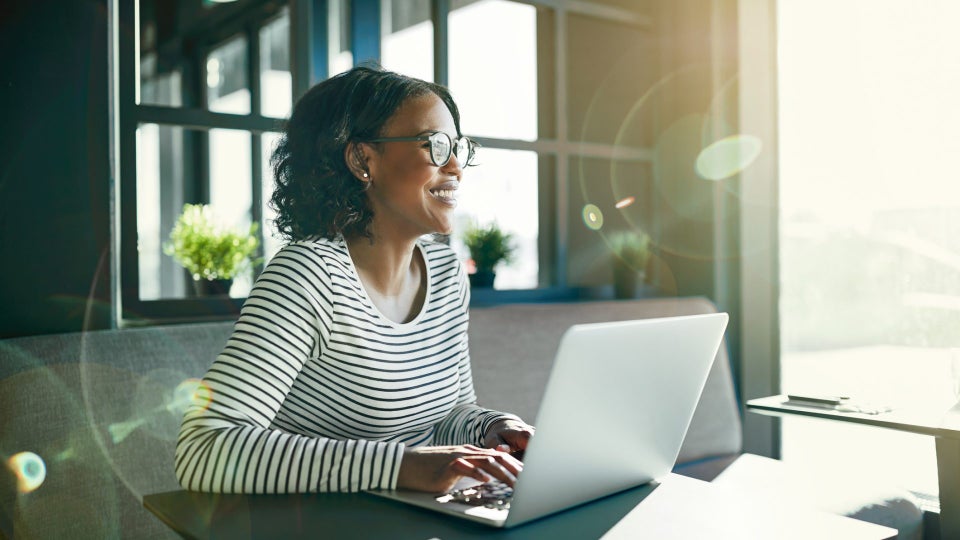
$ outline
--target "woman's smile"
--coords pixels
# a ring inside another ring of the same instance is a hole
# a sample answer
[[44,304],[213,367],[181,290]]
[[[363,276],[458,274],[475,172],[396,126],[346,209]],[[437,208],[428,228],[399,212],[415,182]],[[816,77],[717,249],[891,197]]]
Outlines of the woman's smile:
[[456,194],[459,182],[455,181],[449,181],[435,188],[430,189],[429,192],[436,200],[452,208],[456,207],[457,203]]

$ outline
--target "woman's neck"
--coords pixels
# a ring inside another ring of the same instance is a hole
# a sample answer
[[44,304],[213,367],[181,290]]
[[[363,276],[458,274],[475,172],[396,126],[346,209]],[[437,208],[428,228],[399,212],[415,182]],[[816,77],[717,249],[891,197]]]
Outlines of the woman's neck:
[[416,256],[416,239],[390,239],[378,234],[371,239],[361,236],[346,238],[351,258],[366,288],[386,297],[399,297],[409,294],[413,290],[419,289],[422,275],[425,273],[419,256]]
[[390,241],[374,236],[373,240],[363,237],[356,237],[346,240],[352,261],[367,295],[383,316],[398,323],[405,323],[414,319],[421,311],[425,302],[427,289],[427,274],[426,261],[416,249],[416,239],[405,241]]

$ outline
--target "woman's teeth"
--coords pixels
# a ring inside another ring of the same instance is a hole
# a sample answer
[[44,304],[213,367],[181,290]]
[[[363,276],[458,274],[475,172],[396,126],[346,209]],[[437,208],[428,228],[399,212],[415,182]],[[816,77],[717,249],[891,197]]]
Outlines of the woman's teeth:
[[439,198],[445,199],[449,199],[454,198],[455,190],[437,190],[432,192]]

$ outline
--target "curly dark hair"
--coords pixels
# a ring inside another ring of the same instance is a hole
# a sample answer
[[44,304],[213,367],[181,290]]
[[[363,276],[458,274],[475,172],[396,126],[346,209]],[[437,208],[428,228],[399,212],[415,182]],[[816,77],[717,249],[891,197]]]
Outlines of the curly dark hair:
[[444,102],[452,114],[459,137],[460,119],[458,108],[448,90],[440,85],[385,70],[378,66],[364,65],[334,76],[312,87],[296,104],[271,159],[276,186],[270,201],[271,206],[277,213],[275,224],[281,235],[288,240],[298,240],[313,236],[332,239],[339,235],[372,237],[369,228],[373,215],[364,192],[364,184],[353,176],[344,157],[348,143],[367,141],[379,137],[385,124],[406,100],[434,93]]

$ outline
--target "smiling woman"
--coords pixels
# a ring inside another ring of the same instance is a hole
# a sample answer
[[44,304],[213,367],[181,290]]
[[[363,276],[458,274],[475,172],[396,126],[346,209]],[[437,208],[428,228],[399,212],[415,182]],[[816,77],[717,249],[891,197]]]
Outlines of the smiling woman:
[[476,146],[459,132],[459,111],[445,87],[374,68],[358,67],[318,84],[300,99],[272,158],[276,184],[272,202],[277,213],[277,228],[290,242],[274,256],[252,289],[229,341],[202,381],[214,398],[191,404],[184,417],[177,445],[176,474],[184,488],[203,491],[265,493],[403,488],[442,492],[463,476],[512,484],[523,465],[511,454],[523,451],[534,430],[517,417],[477,406],[467,344],[467,310],[470,294],[464,269],[448,245],[423,240],[425,234],[451,232],[457,190]]

